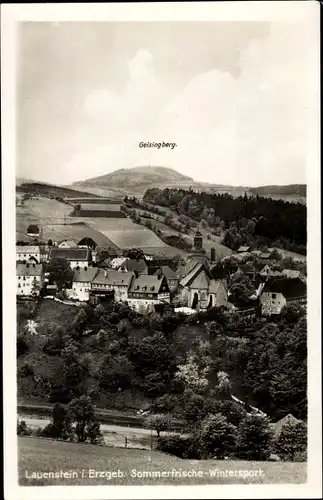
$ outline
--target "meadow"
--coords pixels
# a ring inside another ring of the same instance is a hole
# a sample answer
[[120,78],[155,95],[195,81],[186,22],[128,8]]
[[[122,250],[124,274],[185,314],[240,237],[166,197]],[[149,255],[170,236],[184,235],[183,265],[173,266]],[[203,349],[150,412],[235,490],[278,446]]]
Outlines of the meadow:
[[[113,447],[55,441],[38,438],[24,437],[18,437],[18,462],[19,484],[24,486],[65,485],[138,485],[170,484],[174,485],[222,484],[264,484],[269,483],[282,484],[287,483],[300,484],[306,482],[306,463],[259,462],[204,460],[184,460],[161,452],[146,450],[117,448]],[[32,472],[60,472],[73,471],[72,477],[54,479],[52,478],[30,479]],[[170,477],[143,477],[143,471],[150,473],[155,472],[159,473],[170,471]],[[89,470],[107,472],[104,477],[93,477]],[[183,471],[193,473],[195,477],[183,477]],[[119,477],[111,477],[111,471],[119,471]],[[245,476],[239,475],[239,471],[248,471]],[[196,477],[198,471],[201,477]],[[233,471],[230,476],[227,472]]]

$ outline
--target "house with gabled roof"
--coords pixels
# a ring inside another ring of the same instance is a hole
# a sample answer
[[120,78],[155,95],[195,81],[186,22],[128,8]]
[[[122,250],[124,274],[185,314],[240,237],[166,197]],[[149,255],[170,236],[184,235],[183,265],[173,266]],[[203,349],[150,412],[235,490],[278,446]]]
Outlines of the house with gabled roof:
[[93,280],[98,272],[98,268],[92,267],[86,267],[82,268],[75,268],[73,271],[73,275],[72,288],[69,296],[80,301],[89,301],[89,298],[91,290],[91,284]]
[[23,262],[29,262],[40,263],[40,246],[26,245],[16,245],[16,261]]
[[261,291],[260,298],[261,313],[265,316],[269,316],[281,313],[282,309],[289,303],[293,303],[306,304],[306,284],[299,278],[285,278],[272,278],[266,281]]
[[140,275],[133,278],[128,291],[128,301],[129,306],[138,312],[143,314],[154,310],[154,305],[167,302],[170,303],[170,290],[165,277],[160,273],[157,275]]
[[89,267],[91,260],[91,253],[90,249],[86,248],[64,248],[50,247],[49,252],[49,260],[54,259],[61,258],[65,259],[69,262],[71,269],[75,269],[77,267]]
[[177,288],[179,283],[179,278],[177,273],[167,265],[162,265],[164,266],[157,267],[153,267],[149,266],[148,273],[148,274],[157,276],[161,273],[165,277],[171,292],[175,292]]
[[112,269],[104,269],[100,268],[91,283],[91,291],[90,293],[92,302],[97,302],[103,299],[110,299],[116,302],[127,301],[129,288],[134,275],[132,272],[123,272]]
[[75,248],[77,247],[76,243],[72,240],[63,240],[58,244],[58,248]]
[[17,296],[32,296],[34,292],[37,296],[40,290],[44,284],[44,275],[43,268],[42,264],[32,263],[26,263],[16,262],[16,292]]
[[124,263],[120,266],[120,270],[122,270],[130,272],[134,272],[138,274],[148,274],[148,266],[145,260],[146,259],[139,258],[141,259],[128,258],[128,259],[124,261]]

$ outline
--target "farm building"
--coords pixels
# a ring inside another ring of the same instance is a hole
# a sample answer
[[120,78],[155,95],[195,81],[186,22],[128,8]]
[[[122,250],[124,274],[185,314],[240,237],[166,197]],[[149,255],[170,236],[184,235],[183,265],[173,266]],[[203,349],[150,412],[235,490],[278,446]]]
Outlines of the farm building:
[[42,264],[30,263],[16,263],[16,292],[17,296],[31,296],[34,292],[38,294],[44,283],[44,277],[43,268]]
[[29,261],[32,262],[36,263],[40,263],[40,247],[38,246],[16,245],[16,261],[25,262]]
[[32,224],[28,226],[27,231],[27,236],[33,237],[35,238],[40,236],[41,235],[41,231],[38,225],[34,224]]
[[91,262],[91,253],[89,249],[77,248],[63,248],[51,247],[49,250],[49,259],[61,258],[66,259],[70,264],[70,266],[73,270],[77,267],[89,267],[89,263]]
[[143,314],[153,310],[153,306],[165,302],[170,303],[170,291],[166,279],[163,275],[159,274],[158,276],[144,275],[139,275],[138,277],[134,277],[130,285],[128,293],[128,303],[131,308],[138,312]]
[[272,278],[265,283],[260,294],[261,315],[268,316],[276,314],[280,314],[284,306],[285,306],[289,303],[306,303],[306,284],[298,278]]

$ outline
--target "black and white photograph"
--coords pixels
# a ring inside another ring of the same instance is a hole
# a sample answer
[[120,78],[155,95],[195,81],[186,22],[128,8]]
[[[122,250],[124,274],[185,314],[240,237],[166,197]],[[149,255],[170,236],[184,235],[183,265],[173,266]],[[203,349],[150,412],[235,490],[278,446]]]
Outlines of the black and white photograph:
[[13,458],[6,457],[8,498],[216,498],[224,494],[228,498],[269,498],[273,487],[282,495],[318,498],[321,482],[321,397],[319,151],[319,11],[317,2],[242,2],[198,3],[184,4],[139,4],[4,6],[2,13],[3,190],[4,354],[5,436]]

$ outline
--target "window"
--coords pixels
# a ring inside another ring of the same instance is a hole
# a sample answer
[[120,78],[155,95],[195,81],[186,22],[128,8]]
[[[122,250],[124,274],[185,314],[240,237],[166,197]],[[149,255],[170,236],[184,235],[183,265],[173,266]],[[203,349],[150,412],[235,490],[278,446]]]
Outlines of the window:
[[272,299],[276,299],[276,295],[274,292],[272,295]]
[[19,281],[21,278],[21,276],[18,276]]
[[18,287],[19,288],[21,288],[21,284],[19,282]]

